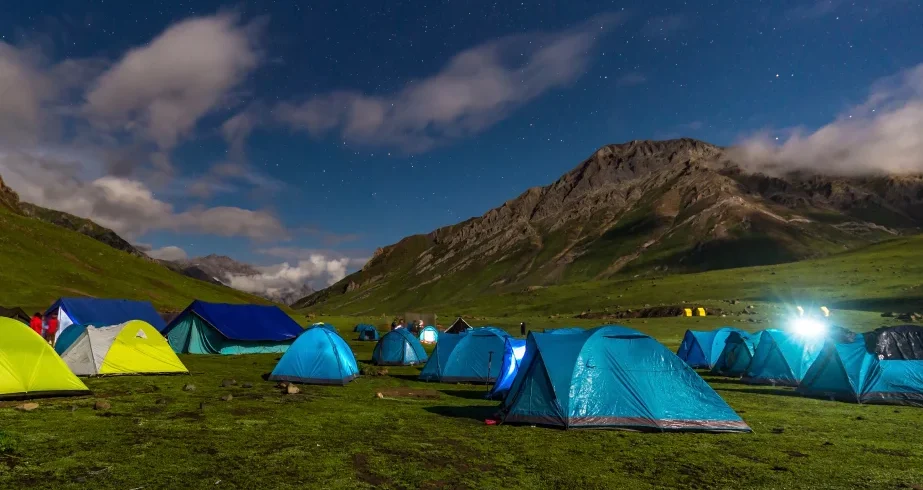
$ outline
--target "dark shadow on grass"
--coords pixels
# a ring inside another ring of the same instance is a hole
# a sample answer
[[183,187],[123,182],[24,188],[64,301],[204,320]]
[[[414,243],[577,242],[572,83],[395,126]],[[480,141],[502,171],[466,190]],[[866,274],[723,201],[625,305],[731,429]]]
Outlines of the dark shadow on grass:
[[910,296],[906,297],[896,297],[848,300],[832,303],[831,308],[838,309],[879,312],[889,312],[906,313],[916,311],[923,309],[923,296]]
[[728,391],[752,394],[776,396],[783,396],[804,398],[802,395],[793,390],[775,389],[769,388],[765,389],[747,388],[721,388],[722,391]]
[[454,418],[459,418],[475,420],[483,422],[485,420],[494,417],[498,411],[498,406],[482,406],[440,406],[424,407],[424,410],[442,416]]
[[485,400],[490,390],[480,389],[482,390],[441,390],[443,394],[454,397],[459,398],[475,400]]

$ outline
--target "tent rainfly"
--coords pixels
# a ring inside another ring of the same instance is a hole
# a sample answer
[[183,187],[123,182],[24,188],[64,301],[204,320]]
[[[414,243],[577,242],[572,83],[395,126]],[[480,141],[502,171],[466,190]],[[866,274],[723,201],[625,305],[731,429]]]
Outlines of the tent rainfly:
[[208,303],[196,300],[166,327],[164,334],[173,350],[178,353],[214,354],[284,353],[303,330],[297,323],[276,306]]
[[2,337],[0,344],[0,399],[9,398],[33,398],[43,396],[61,396],[90,394],[86,385],[72,373],[65,362],[58,356],[47,342],[28,327],[17,321],[9,318],[0,318],[0,330]]
[[426,381],[434,381],[456,383],[468,382],[477,383],[492,383],[499,377],[505,342],[509,335],[506,331],[491,327],[484,327],[470,330],[460,335],[442,335],[434,351],[421,372],[419,379]]
[[378,365],[412,365],[425,363],[427,360],[427,355],[419,340],[407,328],[400,328],[389,332],[382,336],[376,345],[373,351],[372,358],[373,362]]
[[161,374],[188,373],[188,371],[172,350],[164,337],[151,325],[143,321],[134,320],[119,325],[96,328],[84,328],[81,334],[61,356],[70,369],[80,376],[139,374]]

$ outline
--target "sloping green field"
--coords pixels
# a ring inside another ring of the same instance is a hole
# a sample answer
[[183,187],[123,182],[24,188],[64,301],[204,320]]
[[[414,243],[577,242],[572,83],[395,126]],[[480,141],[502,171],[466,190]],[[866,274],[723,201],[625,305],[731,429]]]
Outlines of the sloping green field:
[[75,232],[13,213],[5,208],[0,208],[0,306],[21,306],[29,312],[42,310],[60,296],[87,296],[149,300],[159,309],[181,309],[194,299],[211,301],[267,303],[267,301],[242,292],[192,279],[173,272],[151,261],[122,252]]
[[[353,488],[470,488],[474,489],[539,488],[811,488],[919,488],[923,483],[923,408],[865,406],[796,397],[791,390],[749,386],[730,379],[705,378],[754,430],[752,434],[646,433],[607,430],[561,430],[524,426],[488,426],[483,421],[495,412],[497,403],[483,400],[487,387],[416,382],[419,367],[391,368],[388,376],[365,376],[344,387],[303,386],[301,395],[282,395],[272,382],[261,381],[260,375],[271,370],[278,357],[271,355],[231,356],[181,356],[193,375],[168,377],[130,377],[89,379],[94,398],[38,400],[40,407],[29,413],[0,407],[0,488],[198,489]],[[350,342],[360,362],[370,360],[373,343]],[[111,410],[93,410],[97,399],[110,401]],[[222,389],[222,379],[233,378],[239,385]],[[182,390],[187,382],[196,385],[194,393]],[[220,400],[226,394],[234,395],[231,401]]]

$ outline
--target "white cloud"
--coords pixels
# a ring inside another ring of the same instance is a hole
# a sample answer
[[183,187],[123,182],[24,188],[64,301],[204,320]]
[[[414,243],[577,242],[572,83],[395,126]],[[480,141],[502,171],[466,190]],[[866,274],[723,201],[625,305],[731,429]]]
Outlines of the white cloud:
[[157,198],[149,187],[140,181],[121,177],[105,176],[89,180],[84,179],[85,168],[80,162],[57,159],[47,155],[41,156],[20,152],[16,153],[0,153],[0,173],[11,187],[18,192],[23,200],[90,219],[131,239],[155,230],[168,230],[185,233],[208,234],[223,236],[241,236],[259,240],[286,239],[290,236],[285,228],[274,215],[265,211],[256,211],[234,207],[196,207],[177,212],[172,205]]
[[147,45],[133,49],[96,81],[87,95],[85,111],[105,127],[133,132],[138,131],[153,141],[163,150],[172,149],[180,138],[192,130],[199,119],[215,107],[258,65],[260,58],[255,42],[259,29],[251,25],[241,25],[237,17],[230,14],[220,14],[212,16],[187,19],[171,26]]
[[171,261],[183,260],[188,258],[187,253],[182,248],[175,246],[166,246],[158,249],[149,250],[145,252],[148,256],[155,259]]
[[894,76],[876,83],[865,102],[841,115],[834,121],[814,131],[799,129],[788,135],[775,136],[769,131],[746,138],[731,150],[732,157],[749,170],[767,172],[784,172],[792,170],[807,170],[832,174],[851,175],[884,173],[895,174],[911,174],[923,172],[923,63]]
[[367,259],[357,259],[335,254],[328,254],[319,252],[309,253],[298,253],[304,258],[295,262],[286,262],[274,265],[256,268],[260,273],[256,275],[230,275],[226,278],[228,285],[236,289],[272,298],[287,303],[291,303],[307,295],[312,291],[325,288],[343,279],[348,273],[364,263]]
[[346,90],[315,96],[299,104],[282,103],[274,111],[277,120],[317,136],[336,129],[344,139],[370,145],[395,146],[410,151],[422,151],[444,142],[477,133],[508,116],[513,110],[553,89],[568,86],[579,78],[589,66],[593,49],[599,40],[619,18],[612,15],[601,15],[574,28],[559,32],[510,36],[469,49],[454,56],[440,72],[408,84],[400,92],[383,95],[372,95]]

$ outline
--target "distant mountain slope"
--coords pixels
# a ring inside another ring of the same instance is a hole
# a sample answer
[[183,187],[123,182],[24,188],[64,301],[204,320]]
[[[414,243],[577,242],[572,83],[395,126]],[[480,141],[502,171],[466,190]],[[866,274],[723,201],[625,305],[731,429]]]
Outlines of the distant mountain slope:
[[19,207],[18,196],[0,182],[0,292],[0,306],[23,306],[29,311],[48,306],[58,296],[72,296],[117,297],[131,299],[150,300],[160,309],[181,309],[194,299],[229,302],[267,302],[254,296],[221,286],[211,285],[176,273],[149,259],[124,252],[83,234],[33,218],[22,213]]
[[720,147],[689,139],[665,141],[637,141],[604,147],[549,186],[532,189],[477,218],[436,230],[430,234],[413,236],[378,251],[364,269],[296,303],[295,307],[321,306],[346,311],[367,311],[379,305],[424,306],[531,287],[605,279],[615,276],[670,272],[687,272],[788,262],[820,256],[919,231],[923,218],[923,177],[836,178],[799,174],[776,177],[744,173]]

